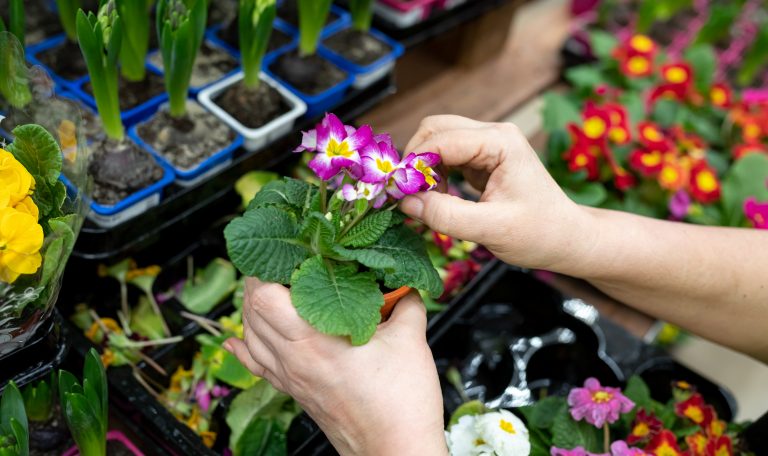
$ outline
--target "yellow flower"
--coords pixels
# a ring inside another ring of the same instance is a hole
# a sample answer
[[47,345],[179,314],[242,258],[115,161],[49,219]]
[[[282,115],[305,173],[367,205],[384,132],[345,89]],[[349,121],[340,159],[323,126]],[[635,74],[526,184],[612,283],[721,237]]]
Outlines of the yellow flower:
[[12,283],[22,274],[34,274],[42,264],[42,257],[39,252],[43,245],[44,237],[42,227],[37,223],[37,219],[29,214],[24,213],[12,208],[0,209],[0,281]]
[[20,162],[10,153],[0,148],[0,188],[6,189],[10,195],[10,201],[9,205],[13,206],[24,199],[29,196],[34,188],[34,181],[32,176]]
[[32,216],[37,220],[39,220],[39,210],[37,206],[31,197],[28,196],[14,206],[17,211],[28,214]]

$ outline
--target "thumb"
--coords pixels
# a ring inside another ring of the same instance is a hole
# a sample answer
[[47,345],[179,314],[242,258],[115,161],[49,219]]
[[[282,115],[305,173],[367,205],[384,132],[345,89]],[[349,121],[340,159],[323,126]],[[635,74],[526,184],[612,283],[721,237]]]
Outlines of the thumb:
[[400,204],[400,209],[407,215],[422,222],[437,232],[462,240],[480,243],[484,243],[490,223],[489,217],[494,217],[493,212],[483,208],[482,203],[471,202],[455,196],[436,192],[426,192],[406,197]]
[[393,325],[405,325],[415,330],[419,333],[425,333],[427,324],[426,309],[419,295],[416,291],[412,291],[397,303],[389,320],[384,324]]

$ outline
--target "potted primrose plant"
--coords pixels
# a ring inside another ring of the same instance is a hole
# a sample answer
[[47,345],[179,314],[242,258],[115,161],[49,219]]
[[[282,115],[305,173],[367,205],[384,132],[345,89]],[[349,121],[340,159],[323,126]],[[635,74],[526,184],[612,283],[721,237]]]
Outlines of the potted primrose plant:
[[323,27],[331,8],[331,0],[297,0],[299,23],[299,40],[297,48],[292,47],[283,52],[270,55],[265,60],[265,69],[266,73],[283,83],[308,105],[307,115],[311,117],[318,115],[330,109],[342,99],[352,83],[354,78],[324,57],[318,54],[319,42],[323,32]]
[[358,129],[344,125],[334,114],[328,114],[314,130],[305,133],[301,146],[295,150],[315,152],[309,166],[320,179],[319,185],[286,178],[267,184],[250,203],[244,215],[231,222],[225,230],[228,252],[233,263],[243,274],[267,281],[290,285],[292,301],[301,317],[322,333],[349,337],[354,345],[364,344],[371,338],[382,318],[387,318],[395,303],[413,288],[424,290],[434,297],[442,295],[443,284],[428,255],[421,237],[403,224],[405,217],[396,210],[398,200],[407,195],[435,188],[440,178],[434,170],[440,158],[434,153],[414,154],[401,158],[388,135],[374,135],[370,126],[365,125]]
[[164,164],[173,168],[179,185],[192,186],[224,167],[231,161],[234,150],[242,144],[242,138],[215,116],[202,108],[199,104],[188,98],[188,91],[196,55],[203,41],[207,12],[207,0],[193,0],[187,5],[184,0],[159,0],[157,7],[157,28],[166,75],[165,84],[169,97],[169,104],[161,107],[152,117],[132,128],[130,134],[137,142],[145,147]]
[[276,10],[275,0],[239,0],[239,15],[240,51],[242,71],[211,86],[198,94],[200,103],[244,137],[246,150],[253,151],[262,148],[269,142],[289,132],[296,120],[306,112],[306,104],[267,75],[261,72],[262,62],[272,33]]
[[332,34],[323,41],[323,51],[326,56],[344,70],[355,76],[353,87],[359,89],[364,89],[393,71],[396,59],[400,57],[404,51],[402,45],[379,32],[371,29],[371,25],[373,14],[373,0],[349,0],[349,6],[352,17],[352,24]]
[[98,15],[79,10],[77,21],[77,32],[83,55],[87,63],[96,103],[106,137],[92,144],[93,157],[88,170],[93,179],[93,193],[89,218],[101,226],[113,227],[139,214],[159,203],[163,189],[173,181],[173,170],[157,163],[150,154],[126,137],[119,106],[118,77],[117,65],[122,44],[122,22],[114,3],[110,1],[101,8]]

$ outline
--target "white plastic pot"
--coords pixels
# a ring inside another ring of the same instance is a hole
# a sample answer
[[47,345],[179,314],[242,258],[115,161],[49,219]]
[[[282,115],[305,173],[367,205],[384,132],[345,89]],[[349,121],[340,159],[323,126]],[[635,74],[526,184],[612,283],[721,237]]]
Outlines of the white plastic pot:
[[264,73],[260,73],[260,80],[278,91],[291,108],[288,112],[274,119],[265,125],[255,129],[246,127],[218,105],[215,101],[216,96],[229,87],[241,81],[245,74],[241,71],[204,89],[198,95],[198,100],[204,107],[223,121],[245,138],[243,145],[246,150],[251,152],[263,148],[271,142],[291,131],[297,119],[304,115],[307,110],[307,105],[300,99],[276,81]]
[[399,28],[408,28],[422,22],[429,17],[432,7],[432,0],[424,0],[426,1],[415,2],[414,5],[405,6],[392,2],[388,2],[378,1],[374,3],[374,12],[381,18]]

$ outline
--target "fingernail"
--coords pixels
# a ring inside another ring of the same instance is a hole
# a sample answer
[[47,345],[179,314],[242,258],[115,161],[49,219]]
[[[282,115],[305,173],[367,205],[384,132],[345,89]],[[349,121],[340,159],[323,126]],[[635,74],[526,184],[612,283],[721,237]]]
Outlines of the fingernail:
[[224,341],[222,345],[225,350],[231,353],[233,350],[233,348],[230,342],[227,340],[228,341]]
[[408,215],[414,218],[421,220],[423,215],[424,207],[424,203],[420,196],[414,196],[408,196],[402,200],[400,206],[402,211]]

